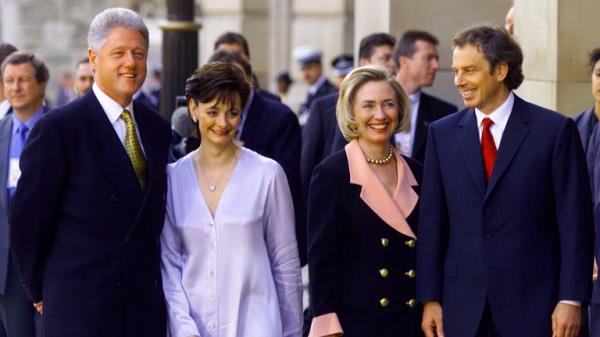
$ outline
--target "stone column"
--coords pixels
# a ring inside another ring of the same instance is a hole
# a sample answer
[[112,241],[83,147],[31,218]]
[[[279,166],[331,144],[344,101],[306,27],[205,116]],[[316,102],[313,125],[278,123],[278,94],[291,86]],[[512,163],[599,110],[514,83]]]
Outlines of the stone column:
[[269,52],[268,57],[268,79],[269,89],[275,92],[275,83],[274,78],[279,72],[290,70],[290,59],[289,57],[291,49],[290,47],[292,14],[291,9],[291,0],[269,0],[269,41],[268,48]]
[[355,25],[354,46],[357,53],[359,41],[365,36],[374,32],[388,32],[397,37],[401,36],[404,31],[411,29],[425,30],[436,36],[440,42],[438,49],[440,56],[440,66],[434,86],[424,90],[461,107],[462,101],[453,84],[453,78],[451,70],[451,45],[452,38],[456,32],[471,25],[482,22],[488,22],[503,26],[505,15],[511,4],[511,0],[491,1],[456,0],[450,1],[428,0],[421,0],[417,2],[410,0],[355,0]]
[[161,79],[160,108],[160,114],[164,117],[169,120],[175,108],[175,103],[176,96],[181,96],[185,94],[185,81],[193,72],[197,68],[198,62],[198,31],[202,26],[194,20],[194,0],[167,0],[167,20],[161,22],[159,25],[163,32],[163,42],[162,51],[163,69]]
[[525,99],[568,115],[574,115],[592,106],[593,102],[591,95],[590,73],[587,64],[588,55],[591,50],[600,46],[600,35],[596,34],[597,14],[600,10],[600,3],[596,0],[515,0],[515,35],[524,52],[524,67],[525,81],[517,92]]

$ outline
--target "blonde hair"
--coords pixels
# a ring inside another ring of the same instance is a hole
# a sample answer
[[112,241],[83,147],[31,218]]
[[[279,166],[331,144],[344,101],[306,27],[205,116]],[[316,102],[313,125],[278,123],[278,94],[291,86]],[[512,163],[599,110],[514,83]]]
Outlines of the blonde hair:
[[356,95],[358,91],[365,83],[373,81],[384,81],[390,85],[394,92],[398,106],[398,122],[396,127],[394,133],[405,131],[409,128],[411,107],[407,96],[399,84],[388,72],[385,68],[377,65],[367,65],[365,66],[356,68],[347,75],[343,81],[340,88],[336,109],[336,116],[338,124],[342,134],[347,141],[358,138],[360,135],[358,132],[358,126],[354,117],[353,111]]

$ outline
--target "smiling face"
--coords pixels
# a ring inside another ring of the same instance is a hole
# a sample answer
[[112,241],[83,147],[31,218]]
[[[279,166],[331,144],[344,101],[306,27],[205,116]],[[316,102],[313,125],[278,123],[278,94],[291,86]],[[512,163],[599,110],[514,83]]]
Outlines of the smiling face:
[[194,99],[190,100],[189,107],[192,116],[198,123],[198,128],[203,144],[215,145],[221,147],[232,145],[236,135],[236,131],[241,121],[241,105],[240,98],[236,97],[235,102],[231,103],[230,102],[220,101],[216,98],[207,103],[196,102]]
[[146,72],[147,49],[145,41],[142,35],[138,31],[123,27],[116,27],[111,29],[104,44],[97,53],[91,47],[88,51],[90,62],[95,73],[95,81],[102,91],[122,106],[127,106],[131,101],[133,96],[139,89],[145,80]]
[[356,93],[353,105],[353,113],[359,136],[361,142],[377,146],[386,145],[396,129],[398,122],[399,107],[394,90],[386,81],[371,81],[362,85]]
[[490,69],[490,64],[485,58],[483,53],[475,46],[468,43],[462,47],[455,47],[453,54],[453,59],[452,68],[454,75],[454,83],[463,99],[465,106],[469,108],[476,108],[486,114],[489,114],[496,110],[507,98],[510,92],[503,82],[508,72],[508,67],[505,63],[496,65],[495,69]]

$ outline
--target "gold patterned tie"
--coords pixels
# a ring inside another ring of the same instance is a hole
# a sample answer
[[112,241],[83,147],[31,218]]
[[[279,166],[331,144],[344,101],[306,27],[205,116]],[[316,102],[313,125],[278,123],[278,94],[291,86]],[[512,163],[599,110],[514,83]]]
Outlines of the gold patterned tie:
[[137,135],[134,122],[129,111],[128,110],[124,110],[121,115],[121,119],[125,122],[126,128],[126,134],[124,144],[127,153],[131,161],[134,170],[143,191],[145,184],[147,167],[145,158],[142,151]]

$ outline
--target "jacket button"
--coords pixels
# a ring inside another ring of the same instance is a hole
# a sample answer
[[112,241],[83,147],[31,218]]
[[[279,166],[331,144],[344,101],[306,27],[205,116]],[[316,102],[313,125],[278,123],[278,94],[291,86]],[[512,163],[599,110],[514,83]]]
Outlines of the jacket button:
[[388,247],[389,245],[389,239],[385,238],[381,238],[381,245],[384,247]]
[[412,279],[413,277],[414,279],[416,275],[416,271],[413,269],[412,269],[407,272],[405,272],[405,275]]
[[390,302],[389,299],[385,298],[381,298],[379,301],[381,307],[384,308],[388,306]]
[[379,274],[380,274],[382,278],[387,278],[389,274],[389,270],[385,268],[379,270]]
[[414,308],[415,307],[417,303],[416,304],[416,300],[412,299],[411,299],[408,301],[404,303],[411,308]]
[[111,194],[109,197],[110,200],[114,202],[118,202],[119,200],[118,196],[115,194]]
[[493,236],[489,233],[484,233],[484,239],[486,240],[490,240],[492,237]]
[[408,247],[412,248],[416,247],[416,240],[412,239],[411,240],[405,241],[405,243]]

